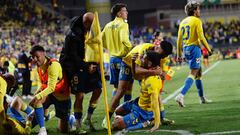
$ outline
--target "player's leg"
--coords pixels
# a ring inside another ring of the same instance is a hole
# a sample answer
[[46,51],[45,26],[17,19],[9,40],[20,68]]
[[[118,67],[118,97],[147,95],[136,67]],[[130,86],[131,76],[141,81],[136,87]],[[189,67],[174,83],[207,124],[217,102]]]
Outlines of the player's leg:
[[132,108],[133,104],[137,104],[138,102],[139,97],[136,98],[136,99],[124,102],[124,103],[117,107],[116,112],[115,110],[116,115],[124,116],[125,115],[131,113]]
[[43,104],[46,100],[47,102],[46,98],[44,98],[38,102],[36,102],[33,106],[35,110],[35,117],[37,122],[40,127],[40,129],[38,135],[46,135],[47,133],[45,126],[44,117],[44,113]]
[[15,97],[11,103],[9,108],[7,112],[8,116],[12,117],[13,118],[22,123],[26,123],[26,121],[24,117],[22,117],[21,112],[25,112],[28,116],[29,115],[32,113],[33,109],[31,109],[28,105],[24,103],[20,97]]
[[75,95],[74,110],[74,114],[76,121],[76,127],[77,129],[81,127],[82,115],[84,114],[82,113],[83,109],[82,103],[84,98],[84,93],[82,92],[77,93]]
[[71,107],[71,101],[70,97],[67,99],[63,100],[59,100],[57,99],[53,96],[51,96],[53,103],[55,107],[56,113],[56,117],[60,118],[59,119],[58,124],[58,130],[62,133],[68,133],[69,131],[69,123],[68,123],[70,115]]
[[117,90],[118,86],[119,78],[121,63],[122,60],[120,58],[112,57],[110,59],[110,85],[111,83],[114,87],[113,91],[112,92],[112,97],[116,95]]
[[[119,82],[117,92],[115,96],[113,98],[111,102],[110,109],[110,118],[111,116],[119,104],[120,100],[126,92],[127,91],[131,91],[132,87],[131,89],[133,83],[133,79],[132,75],[131,68],[128,66],[123,62],[122,61],[121,66],[119,78]],[[130,97],[131,99],[131,95],[129,95]]]
[[181,107],[184,107],[184,97],[185,95],[191,87],[197,74],[198,74],[201,64],[201,49],[198,47],[194,45],[186,47],[184,49],[185,54],[185,58],[187,59],[189,66],[191,70],[189,75],[186,79],[183,87],[179,95],[177,95],[175,99]]
[[102,90],[99,88],[95,90],[92,92],[91,100],[90,98],[90,100],[88,109],[86,118],[85,118],[83,122],[89,130],[94,131],[96,131],[95,127],[93,126],[91,118],[92,118],[92,115],[97,106],[98,100],[101,94]]
[[207,103],[211,103],[213,101],[206,99],[206,97],[204,95],[204,90],[202,80],[201,81],[202,75],[202,70],[200,67],[200,69],[196,76],[195,81],[196,86],[198,91],[198,94],[200,98],[200,103],[203,104]]
[[74,74],[71,83],[72,81],[71,86],[71,90],[72,94],[76,95],[75,96],[74,107],[74,116],[76,120],[76,122],[74,123],[76,127],[76,132],[81,133],[86,133],[86,131],[82,130],[81,125],[82,121],[82,117],[83,113],[82,112],[83,108],[82,104],[84,96],[84,93],[82,91],[84,88],[84,80],[86,75],[85,71],[80,71],[75,74]]

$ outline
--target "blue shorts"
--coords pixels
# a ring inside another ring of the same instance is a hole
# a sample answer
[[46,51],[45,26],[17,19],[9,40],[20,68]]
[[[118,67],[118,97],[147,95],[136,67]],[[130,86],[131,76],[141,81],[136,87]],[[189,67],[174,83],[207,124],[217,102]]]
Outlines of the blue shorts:
[[48,96],[46,100],[43,104],[43,108],[46,109],[48,109],[51,104],[52,106],[52,103],[55,107],[56,117],[60,118],[60,119],[68,121],[70,115],[71,107],[71,100],[70,98],[66,100],[59,100],[54,96],[52,94],[48,95]]
[[154,116],[153,111],[146,111],[141,109],[136,102],[132,102],[132,104],[129,104],[131,107],[132,108],[130,113],[124,116],[123,119],[126,126],[126,128],[128,128],[138,124],[141,123],[145,122],[154,118]]
[[190,45],[192,46],[188,46],[184,47],[184,54],[187,61],[189,65],[189,68],[192,69],[200,69],[201,65],[201,51],[200,47],[199,47],[196,45]]
[[[16,120],[16,122],[17,120],[19,124],[24,128],[25,128],[26,122],[26,118],[21,115],[18,111],[11,107],[10,106],[7,110],[7,115],[12,118]],[[32,128],[33,128],[38,124],[35,116],[32,121]]]
[[12,118],[18,121],[21,125],[25,125],[26,121],[25,119],[18,111],[11,107],[10,106],[7,110],[7,115]]
[[138,101],[139,97],[137,98],[136,99],[124,102],[121,106],[124,110],[126,113],[131,113],[132,108],[133,104],[137,105],[138,103]]
[[96,72],[95,72],[91,74],[86,71],[81,70],[73,76],[72,82],[71,85],[71,93],[75,94],[80,92],[87,93],[91,92],[97,89],[101,89],[102,88],[101,77],[99,66],[98,65],[98,70],[97,68]]
[[119,80],[120,69],[121,65],[122,59],[117,57],[111,57],[110,60],[110,84],[116,85],[117,87]]
[[128,81],[132,83],[133,83],[134,80],[132,74],[131,67],[126,64],[123,62],[122,61],[121,66],[119,78],[119,80]]

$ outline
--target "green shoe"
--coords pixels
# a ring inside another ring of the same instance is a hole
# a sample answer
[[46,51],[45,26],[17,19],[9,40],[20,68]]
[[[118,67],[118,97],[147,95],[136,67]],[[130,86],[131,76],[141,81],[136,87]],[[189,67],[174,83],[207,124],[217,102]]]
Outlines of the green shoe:
[[162,125],[172,125],[176,122],[174,120],[170,120],[166,118],[162,119],[164,120],[161,120]]
[[86,128],[86,129],[92,132],[96,132],[96,129],[93,125],[91,120],[89,119],[85,119],[83,120],[83,124]]

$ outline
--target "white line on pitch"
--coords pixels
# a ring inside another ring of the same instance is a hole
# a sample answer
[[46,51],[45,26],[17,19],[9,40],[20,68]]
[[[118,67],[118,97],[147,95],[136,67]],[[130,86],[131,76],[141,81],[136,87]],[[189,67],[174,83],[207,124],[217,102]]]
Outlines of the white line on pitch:
[[[163,100],[163,103],[167,103],[168,101],[169,100],[177,95],[181,90],[184,86],[182,86],[173,93],[167,97]],[[203,76],[204,75],[215,67],[221,62],[219,61],[217,61],[217,62],[213,64],[213,65],[203,72]]]

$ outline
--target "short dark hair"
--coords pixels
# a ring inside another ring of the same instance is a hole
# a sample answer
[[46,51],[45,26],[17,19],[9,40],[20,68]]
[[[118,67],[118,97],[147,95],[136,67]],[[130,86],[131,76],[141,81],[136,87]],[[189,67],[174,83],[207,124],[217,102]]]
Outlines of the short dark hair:
[[9,61],[4,61],[3,67],[4,66],[8,67],[9,65]]
[[164,54],[168,56],[168,55],[172,54],[173,48],[172,44],[170,42],[166,41],[162,41],[160,44],[161,48],[164,50]]
[[145,54],[147,59],[152,62],[152,67],[155,67],[160,65],[160,60],[161,58],[159,53],[152,51],[147,51]]
[[38,45],[36,45],[32,47],[30,53],[32,55],[36,52],[38,51],[45,52],[45,50],[42,46]]
[[15,78],[12,74],[6,73],[7,74],[3,74],[2,76],[7,83],[8,87],[10,87],[14,86],[16,82]]
[[194,10],[197,10],[197,7],[201,6],[200,5],[198,2],[194,1],[189,1],[185,6],[185,13],[189,16],[193,16],[194,14]]
[[115,16],[117,16],[117,14],[123,7],[127,8],[127,5],[122,3],[118,3],[114,5],[113,6],[111,9],[111,13]]

